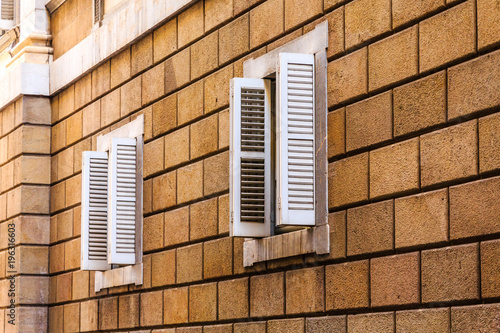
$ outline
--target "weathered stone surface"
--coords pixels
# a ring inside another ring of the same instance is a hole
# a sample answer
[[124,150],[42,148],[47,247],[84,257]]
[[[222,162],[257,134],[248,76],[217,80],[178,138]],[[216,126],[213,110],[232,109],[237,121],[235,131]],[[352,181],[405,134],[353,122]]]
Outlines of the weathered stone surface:
[[369,306],[369,264],[368,260],[332,265],[325,266],[326,310],[350,309],[355,308],[364,308]]
[[424,21],[419,24],[419,41],[420,73],[425,72],[460,58],[465,57],[475,52],[476,35],[475,26],[474,1],[468,1],[465,3],[457,6]]
[[448,241],[448,191],[445,189],[397,199],[395,201],[395,244],[396,248],[402,248]]
[[450,189],[450,239],[456,239],[491,234],[500,232],[500,177],[495,177],[452,187]]
[[410,304],[418,304],[420,300],[420,256],[418,251],[411,253],[372,259],[370,266],[370,281],[371,307]]
[[478,263],[479,257],[478,252],[479,248],[477,243],[437,249],[422,251],[421,267],[422,289],[422,303],[435,302],[446,302],[458,300],[470,300],[479,298],[479,270]]

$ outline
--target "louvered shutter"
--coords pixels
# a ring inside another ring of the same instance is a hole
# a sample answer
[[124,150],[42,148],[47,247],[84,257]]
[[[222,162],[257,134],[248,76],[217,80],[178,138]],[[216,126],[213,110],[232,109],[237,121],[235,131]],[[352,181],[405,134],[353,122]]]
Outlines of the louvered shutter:
[[135,264],[135,258],[136,216],[136,198],[137,182],[136,178],[137,152],[136,154],[137,143],[136,139],[126,138],[113,138],[110,151],[109,180],[109,187],[110,191],[109,200],[109,210],[108,229],[110,234],[108,240],[108,262],[111,264]]
[[278,86],[277,135],[277,225],[315,226],[315,219],[314,172],[315,174],[314,115],[314,55],[302,54],[282,53],[279,58],[277,82]]
[[249,237],[265,237],[271,234],[271,132],[270,127],[271,123],[270,108],[270,84],[269,80],[239,78],[233,78],[231,82],[230,117],[230,201],[231,221],[230,230],[232,236]]
[[102,15],[102,1],[104,0],[93,0],[94,18],[94,24],[100,22]]
[[83,153],[82,178],[82,192],[81,245],[81,270],[105,270],[109,269],[107,257],[107,240],[108,190],[108,154],[105,152],[88,151]]

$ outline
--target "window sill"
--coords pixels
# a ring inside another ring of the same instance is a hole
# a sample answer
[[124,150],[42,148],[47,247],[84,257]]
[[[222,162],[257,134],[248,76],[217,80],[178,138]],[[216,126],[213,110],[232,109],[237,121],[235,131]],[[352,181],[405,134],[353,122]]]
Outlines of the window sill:
[[320,254],[328,254],[330,250],[329,224],[325,224],[319,226],[260,239],[248,239],[244,242],[243,249],[243,263],[244,267],[250,267],[255,263],[284,258],[294,256],[313,253]]
[[143,264],[141,263],[139,264],[121,267],[105,271],[96,271],[95,276],[95,291],[96,293],[105,288],[115,287],[127,285],[132,284],[139,285],[143,285]]

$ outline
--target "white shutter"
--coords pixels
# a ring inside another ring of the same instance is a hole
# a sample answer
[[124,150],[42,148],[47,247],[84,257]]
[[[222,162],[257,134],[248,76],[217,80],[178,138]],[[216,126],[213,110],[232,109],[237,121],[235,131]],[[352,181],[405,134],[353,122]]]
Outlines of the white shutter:
[[111,264],[136,264],[135,246],[136,228],[136,203],[137,181],[136,177],[137,153],[137,143],[136,139],[128,138],[112,138],[112,142],[110,151],[109,182],[110,196],[109,194],[108,227],[109,232],[108,243],[108,262]]
[[105,152],[88,151],[83,153],[82,164],[82,207],[81,211],[82,215],[81,222],[81,270],[105,270],[109,269],[107,257],[107,245],[108,183],[108,154]]
[[279,58],[277,82],[278,87],[277,132],[277,225],[308,226],[315,226],[315,208],[314,185],[315,174],[314,115],[314,55],[304,54],[281,53]]
[[269,80],[238,78],[233,78],[231,82],[230,117],[230,200],[230,231],[232,236],[249,237],[263,237],[270,236],[271,232],[271,135],[270,84]]

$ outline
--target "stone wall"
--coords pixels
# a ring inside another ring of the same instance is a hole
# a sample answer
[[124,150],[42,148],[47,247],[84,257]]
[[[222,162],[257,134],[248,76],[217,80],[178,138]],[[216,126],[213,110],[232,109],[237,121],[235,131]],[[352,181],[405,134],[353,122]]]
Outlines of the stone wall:
[[[142,330],[151,332],[226,332],[424,332],[456,332],[495,331],[499,328],[500,294],[500,94],[500,8],[497,0],[458,1],[444,0],[308,0],[204,0],[197,3],[101,65],[52,98],[49,277],[49,332]],[[331,254],[326,256],[307,255],[242,267],[242,239],[228,237],[229,137],[229,79],[242,76],[243,61],[263,54],[307,32],[324,19],[329,21],[328,77],[329,219],[331,234]],[[94,272],[79,271],[80,235],[81,151],[96,149],[96,137],[128,122],[141,114],[145,114],[144,187],[144,285],[119,287],[94,293]],[[65,49],[55,43],[55,54]]]
[[[49,98],[24,96],[0,111],[0,264],[0,332],[36,332],[47,323],[47,306],[49,299],[49,255],[50,227],[49,204],[51,158],[50,153],[50,103]],[[15,302],[14,316],[10,318],[11,310],[11,301]],[[15,325],[8,324],[9,320],[14,320]]]

